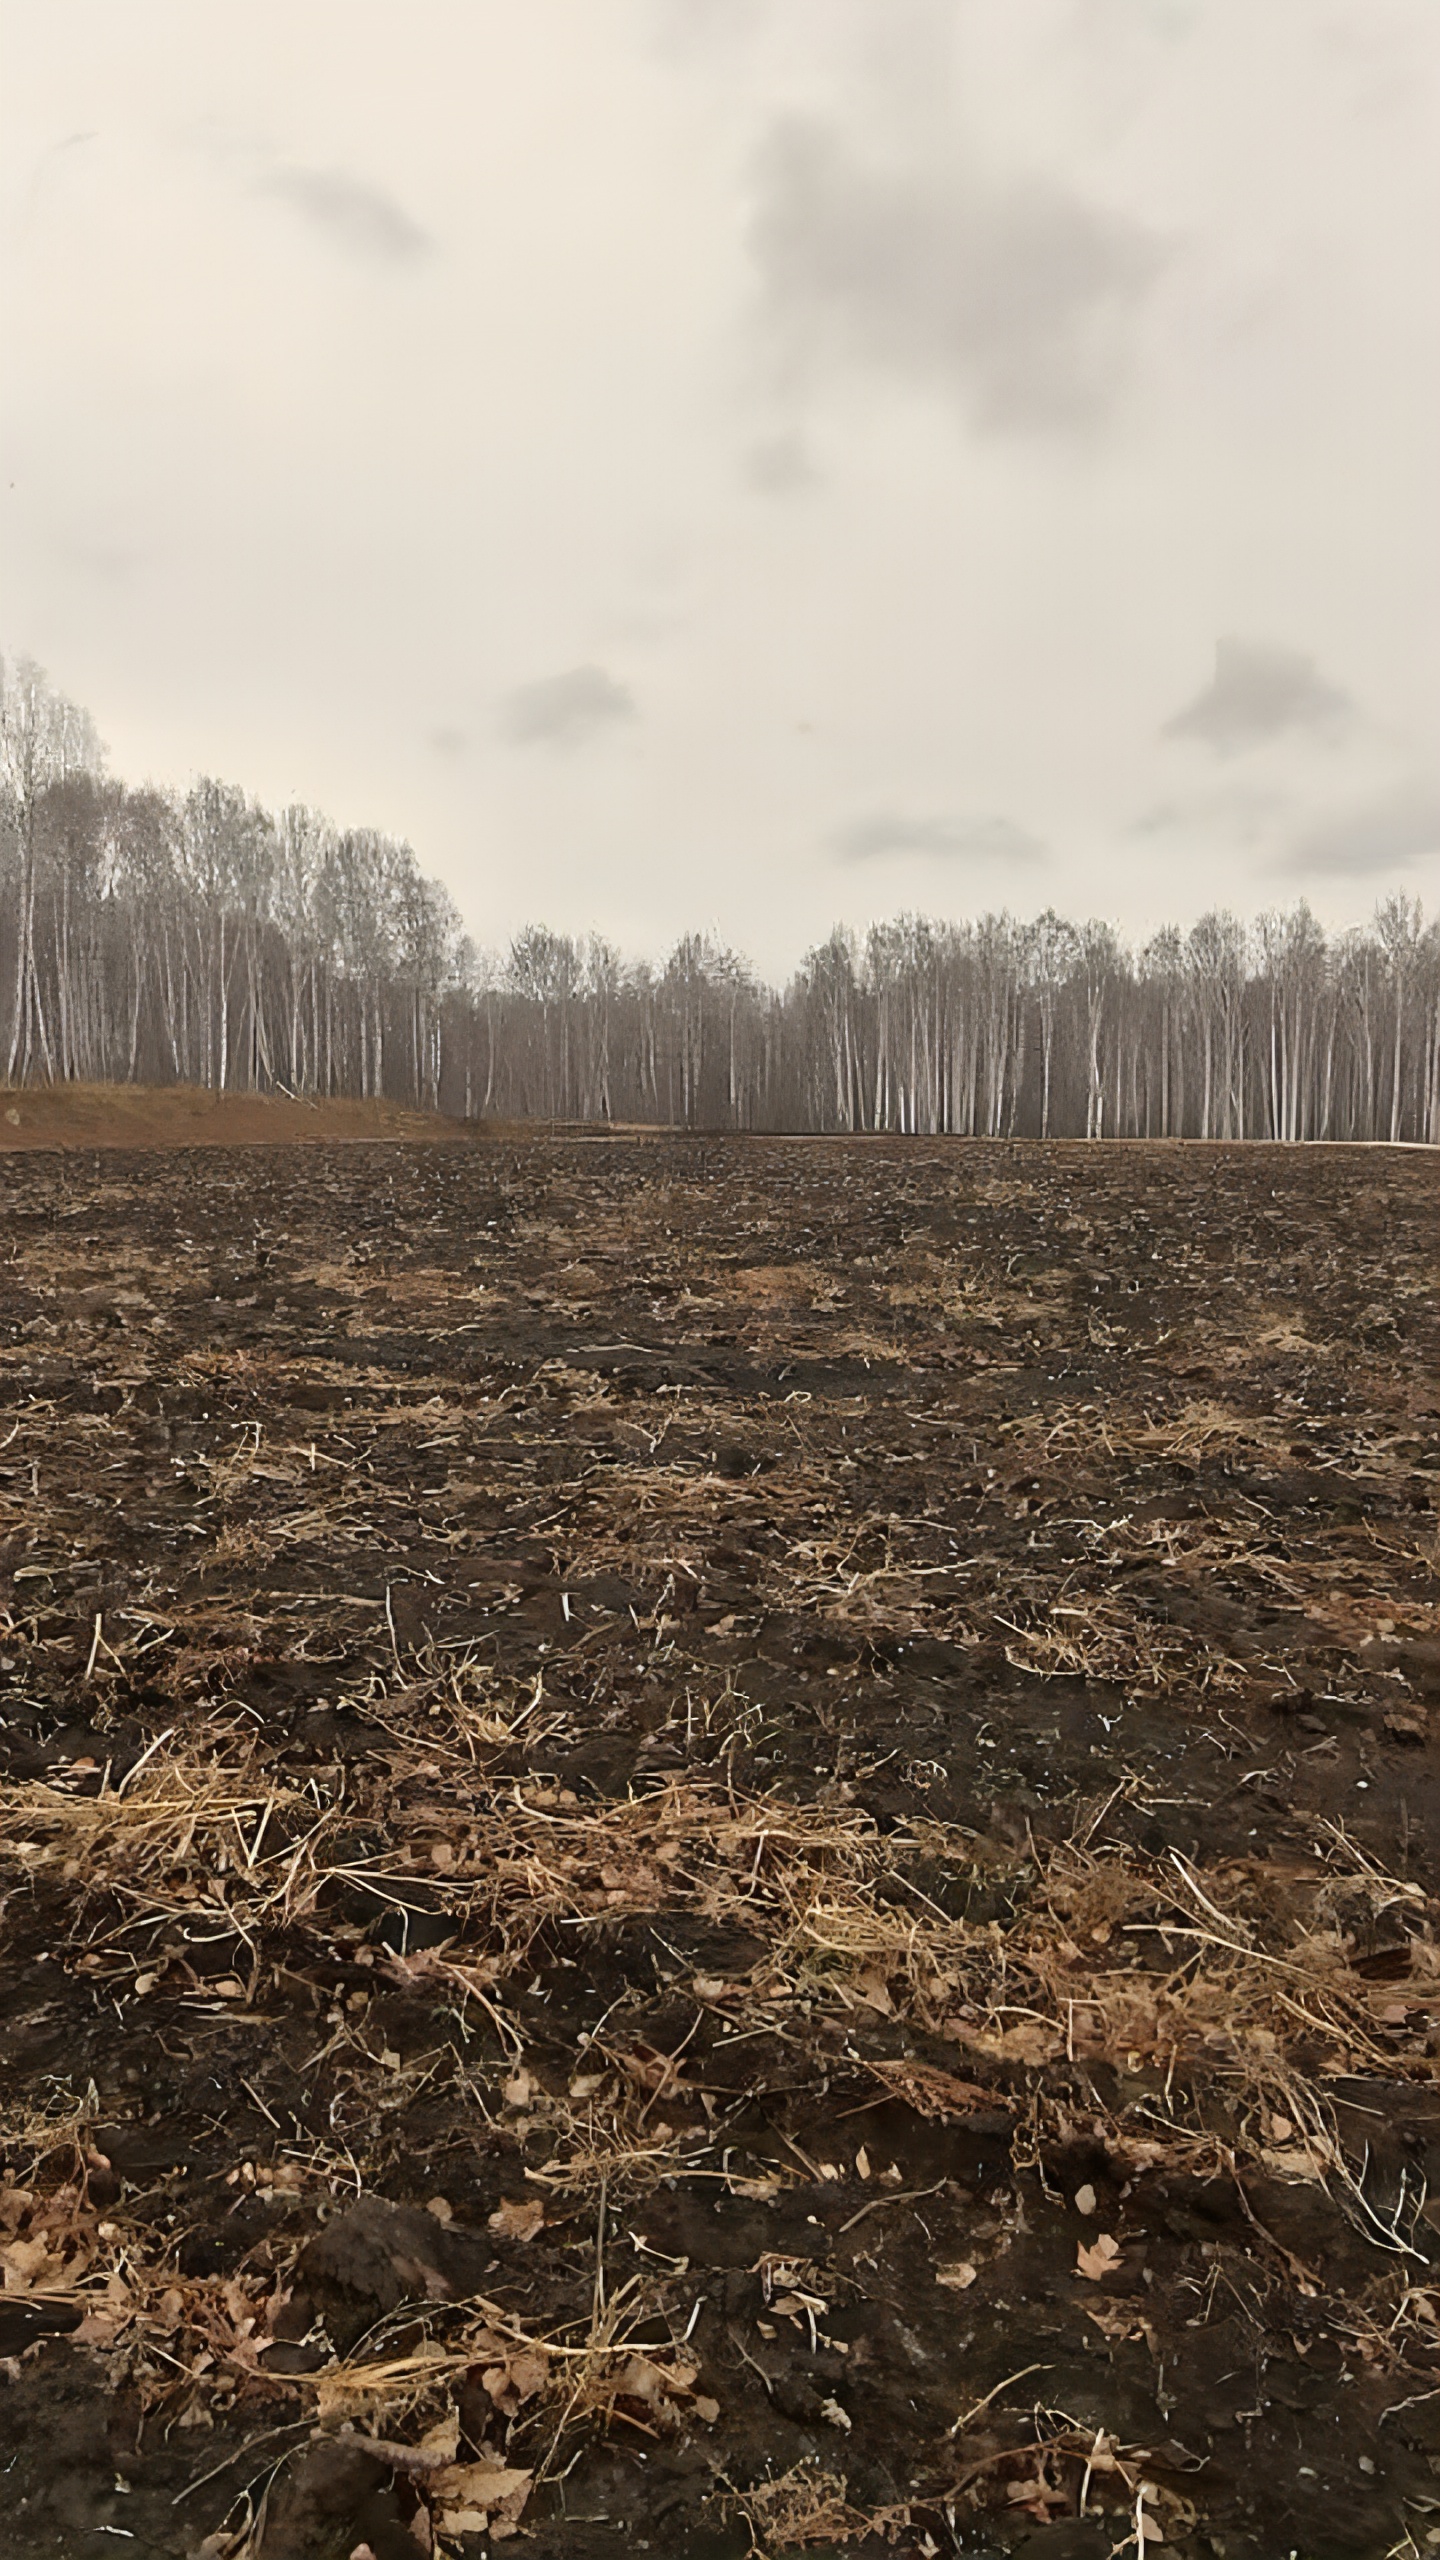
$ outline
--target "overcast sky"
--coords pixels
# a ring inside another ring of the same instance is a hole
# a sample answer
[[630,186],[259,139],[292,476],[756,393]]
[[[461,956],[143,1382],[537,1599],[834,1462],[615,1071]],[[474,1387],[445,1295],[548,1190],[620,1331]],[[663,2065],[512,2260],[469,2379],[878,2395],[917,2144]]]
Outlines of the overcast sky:
[[1396,887],[1440,901],[1440,292],[1440,11],[1433,0],[244,0],[3,0],[6,344],[2,636],[93,710],[118,772],[180,783],[200,769],[408,837],[487,944],[534,918],[656,952],[686,926],[710,926],[778,973],[837,919],[1055,906],[1138,929],[1226,902],[1248,913],[1304,892],[1329,923],[1361,918]]

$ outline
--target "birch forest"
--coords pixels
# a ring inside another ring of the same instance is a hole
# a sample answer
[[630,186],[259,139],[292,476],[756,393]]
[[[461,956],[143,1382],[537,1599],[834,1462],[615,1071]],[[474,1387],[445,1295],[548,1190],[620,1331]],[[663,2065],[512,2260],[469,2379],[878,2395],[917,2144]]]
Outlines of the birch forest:
[[0,669],[0,1077],[9,1084],[80,1080],[384,1098],[467,1117],[743,1129],[1015,1136],[1440,1141],[1440,931],[1405,894],[1384,899],[1370,924],[1328,937],[1304,903],[1245,922],[1219,912],[1131,947],[1106,922],[989,913],[971,921],[906,915],[859,935],[842,927],[806,955],[788,986],[774,989],[709,935],[686,935],[662,964],[627,960],[597,933],[580,940],[534,925],[497,955],[471,940],[446,889],[424,875],[410,846],[369,829],[339,830],[307,806],[270,813],[237,786],[203,777],[184,793],[130,787],[108,775],[92,721],[22,658]]

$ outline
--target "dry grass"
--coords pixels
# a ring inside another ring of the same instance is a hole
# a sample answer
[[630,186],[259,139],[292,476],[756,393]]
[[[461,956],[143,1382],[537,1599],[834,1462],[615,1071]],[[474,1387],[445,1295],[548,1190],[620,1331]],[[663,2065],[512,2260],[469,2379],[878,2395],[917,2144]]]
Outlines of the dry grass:
[[186,1087],[67,1083],[0,1089],[0,1148],[182,1147],[404,1140],[412,1143],[470,1136],[464,1124],[390,1103],[347,1099],[305,1100]]
[[[843,2476],[811,2463],[801,2463],[780,2477],[731,2496],[731,2511],[743,2516],[750,2528],[756,2553],[772,2548],[796,2551],[818,2545],[847,2544],[884,2529],[870,2513],[851,2504]],[[909,2510],[893,2510],[896,2528],[908,2520]]]
[[[939,1911],[923,1878],[978,1876],[974,1838],[938,1823],[885,1832],[854,1806],[798,1804],[687,1776],[610,1806],[582,1806],[562,1786],[484,1774],[527,1711],[526,1700],[467,1705],[451,1689],[443,1714],[385,1766],[302,1785],[277,1773],[232,1729],[183,1742],[163,1734],[120,1783],[95,1770],[0,1789],[0,1871],[62,1893],[72,1913],[67,1959],[121,2004],[169,1996],[254,2010],[276,1970],[301,1968],[332,1945],[336,1892],[360,1886],[376,1906],[444,1914],[446,1942],[379,1959],[376,1982],[434,2000],[493,2034],[506,2071],[524,2051],[506,1991],[544,1952],[636,1919],[661,1929],[676,1915],[742,1931],[762,1952],[733,1979],[696,1970],[683,1983],[696,2015],[798,2030],[823,2013],[916,2036],[933,2066],[948,2050],[1000,2105],[1014,2105],[1092,2065],[1119,2063],[1123,2091],[1113,2131],[1183,2144],[1208,2131],[1272,2172],[1344,2182],[1347,2172],[1322,2089],[1326,2076],[1432,2077],[1440,1978],[1437,1908],[1416,1883],[1383,1874],[1342,1834],[1317,1837],[1314,1857],[1289,1865],[1234,1858],[1215,1868],[1091,1845],[1103,1807],[1053,1851],[1010,1857],[1010,1921],[974,1924]],[[599,2037],[574,2093],[535,2087],[530,2114],[550,2135],[543,2184],[576,2193],[645,2179],[707,2131],[668,2121],[693,2111],[696,2089],[682,2058],[648,2056],[622,2024]],[[173,1942],[173,1923],[200,1918],[230,1939],[233,1972],[197,1978]],[[1006,1867],[991,1848],[984,1871],[991,1891]],[[1382,1980],[1356,1969],[1380,1945]]]

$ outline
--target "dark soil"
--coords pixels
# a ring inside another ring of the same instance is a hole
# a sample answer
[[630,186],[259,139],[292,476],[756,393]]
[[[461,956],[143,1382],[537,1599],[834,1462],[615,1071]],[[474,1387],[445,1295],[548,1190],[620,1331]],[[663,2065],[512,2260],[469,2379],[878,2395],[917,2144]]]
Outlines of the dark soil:
[[[516,2540],[538,2560],[829,2551],[1366,2560],[1440,2545],[1440,2045],[1437,1173],[1429,1154],[1376,1150],[535,1137],[531,1141],[0,1157],[0,2054],[1,2553],[395,2560]],[[482,2530],[447,2480],[486,2462],[525,2484]]]

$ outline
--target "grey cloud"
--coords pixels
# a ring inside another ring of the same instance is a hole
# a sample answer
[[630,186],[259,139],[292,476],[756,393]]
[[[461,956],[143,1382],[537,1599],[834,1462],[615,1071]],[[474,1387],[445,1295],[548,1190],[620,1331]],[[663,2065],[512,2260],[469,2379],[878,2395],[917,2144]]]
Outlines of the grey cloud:
[[1280,867],[1293,874],[1356,876],[1387,872],[1440,853],[1440,788],[1416,780],[1312,825],[1294,836]]
[[999,816],[960,817],[944,816],[921,817],[881,811],[857,819],[839,831],[834,841],[842,857],[853,862],[914,854],[969,861],[994,859],[1027,864],[1043,857],[1045,849],[1040,840],[1011,821]]
[[147,550],[133,542],[103,535],[70,534],[57,537],[54,547],[56,558],[76,574],[109,586],[120,587],[129,584],[147,564]]
[[426,255],[433,245],[428,235],[384,189],[343,169],[318,169],[297,165],[282,165],[271,170],[260,183],[260,192],[279,198],[347,253],[367,260],[394,263],[411,263]]
[[1289,732],[1332,737],[1355,715],[1351,698],[1322,675],[1314,659],[1301,651],[1225,637],[1217,642],[1214,676],[1204,690],[1165,725],[1165,736],[1196,739],[1222,756],[1257,747]]
[[789,120],[773,129],[758,158],[751,247],[762,279],[765,314],[793,376],[839,362],[956,389],[977,424],[996,430],[1076,427],[1102,414],[1113,396],[1127,329],[1162,262],[1159,244],[1142,228],[1036,176],[990,181],[953,168],[880,168],[862,160],[843,137],[820,123]]
[[629,690],[598,665],[586,664],[519,688],[508,697],[501,722],[506,736],[518,743],[574,743],[617,721],[635,717],[636,706]]
[[659,59],[682,61],[747,44],[763,30],[769,11],[766,0],[651,0],[651,45]]
[[1205,833],[1252,845],[1266,835],[1273,839],[1277,820],[1293,805],[1287,795],[1273,789],[1240,784],[1223,784],[1155,804],[1131,822],[1130,833],[1140,836]]
[[816,485],[819,474],[808,450],[799,437],[784,435],[762,441],[750,449],[745,459],[745,477],[752,488],[766,495],[787,496]]

